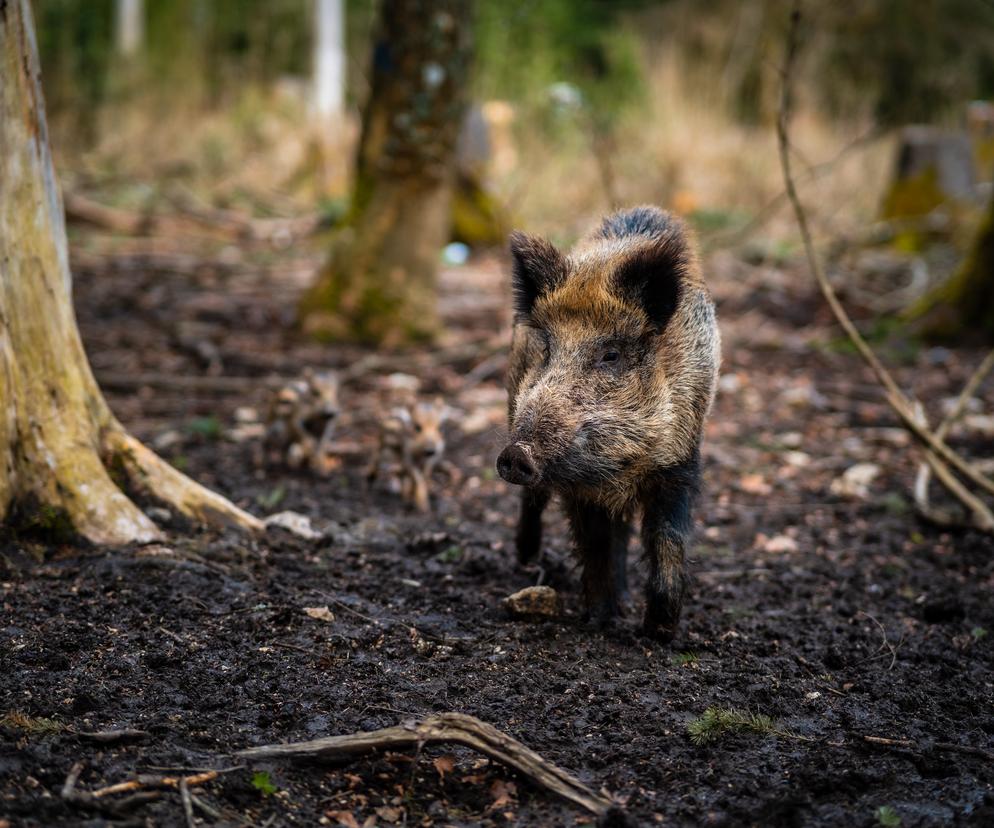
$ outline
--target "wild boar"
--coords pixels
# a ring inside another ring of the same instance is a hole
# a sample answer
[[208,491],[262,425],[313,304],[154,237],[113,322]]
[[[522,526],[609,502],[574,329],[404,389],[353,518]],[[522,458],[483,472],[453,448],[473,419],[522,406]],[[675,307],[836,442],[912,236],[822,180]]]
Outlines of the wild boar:
[[307,367],[300,379],[292,380],[277,391],[272,397],[266,420],[266,448],[270,463],[283,464],[295,469],[310,466],[312,471],[322,472],[322,463],[334,432],[335,423],[339,414],[339,380],[335,372],[325,371],[316,372]]
[[497,459],[497,472],[508,482],[524,486],[516,542],[519,561],[531,561],[540,550],[543,511],[553,493],[560,497],[570,522],[582,571],[582,584],[589,616],[602,624],[618,616],[627,597],[626,554],[631,520],[641,511],[642,542],[649,569],[643,631],[664,642],[671,639],[677,627],[686,586],[684,557],[692,526],[691,509],[699,485],[701,432],[714,397],[721,348],[714,306],[703,281],[699,261],[687,230],[679,218],[647,205],[611,215],[567,255],[543,239],[516,232],[510,236],[515,320],[508,374],[510,440]]
[[[378,475],[384,457],[398,461],[397,475],[403,500],[423,513],[430,510],[429,485],[434,471],[442,461],[445,444],[442,429],[449,411],[440,397],[430,401],[414,401],[394,407],[381,421],[377,447],[366,473],[367,481],[371,484]],[[448,466],[443,466],[451,478]]]

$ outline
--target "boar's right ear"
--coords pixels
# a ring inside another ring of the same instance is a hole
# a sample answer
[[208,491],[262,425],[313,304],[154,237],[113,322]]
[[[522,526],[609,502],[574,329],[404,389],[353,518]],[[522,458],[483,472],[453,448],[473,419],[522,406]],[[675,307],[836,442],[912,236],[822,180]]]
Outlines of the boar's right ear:
[[513,264],[512,275],[515,314],[517,318],[525,318],[529,316],[536,301],[540,295],[554,289],[565,279],[567,268],[566,259],[554,245],[544,239],[526,234],[519,231],[513,231],[509,238]]

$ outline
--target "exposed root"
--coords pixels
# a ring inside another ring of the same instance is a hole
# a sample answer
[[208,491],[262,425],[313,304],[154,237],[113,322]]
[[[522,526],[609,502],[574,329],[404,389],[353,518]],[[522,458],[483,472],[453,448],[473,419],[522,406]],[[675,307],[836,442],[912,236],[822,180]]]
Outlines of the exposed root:
[[260,534],[266,529],[262,521],[238,507],[222,496],[200,485],[168,464],[140,442],[119,427],[109,429],[104,438],[105,450],[112,459],[120,464],[138,489],[163,502],[190,520],[219,529],[233,528]]
[[54,512],[63,511],[73,531],[95,545],[122,545],[132,543],[146,543],[163,540],[163,533],[114,483],[95,451],[85,450],[76,453],[71,463],[67,461],[55,471],[56,485],[38,492],[38,498]]

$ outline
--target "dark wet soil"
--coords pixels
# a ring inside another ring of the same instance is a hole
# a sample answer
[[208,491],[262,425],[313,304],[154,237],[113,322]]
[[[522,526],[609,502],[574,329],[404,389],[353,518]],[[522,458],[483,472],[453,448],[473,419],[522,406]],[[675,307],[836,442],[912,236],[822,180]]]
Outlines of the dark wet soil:
[[[288,509],[307,514],[325,536],[314,542],[275,532],[261,540],[178,531],[166,545],[108,552],[32,539],[4,540],[0,637],[0,815],[3,825],[187,825],[175,790],[123,813],[120,794],[100,798],[98,806],[63,799],[59,794],[74,763],[84,763],[76,788],[85,791],[147,775],[216,767],[227,771],[193,791],[214,813],[194,812],[200,825],[571,825],[592,821],[588,815],[466,749],[435,748],[360,760],[346,766],[261,762],[242,768],[230,753],[248,746],[380,728],[424,714],[452,709],[472,714],[507,732],[591,785],[609,791],[637,824],[836,826],[994,825],[994,601],[994,540],[976,533],[938,530],[914,516],[909,493],[917,458],[858,358],[833,345],[834,330],[801,272],[765,271],[722,257],[710,262],[726,342],[723,386],[705,442],[706,478],[691,565],[694,578],[678,639],[667,648],[639,636],[635,614],[609,632],[586,626],[562,518],[551,513],[541,564],[520,568],[509,550],[517,498],[491,471],[501,432],[500,364],[484,344],[506,326],[499,263],[489,260],[445,273],[445,312],[451,331],[439,359],[392,354],[343,390],[342,439],[360,445],[328,479],[256,466],[251,442],[230,437],[238,406],[265,406],[261,380],[236,393],[127,383],[138,372],[197,377],[212,369],[230,376],[292,375],[306,366],[354,366],[364,352],[307,345],[289,330],[296,287],[273,288],[263,276],[170,273],[102,265],[77,271],[77,304],[84,340],[114,408],[131,429],[190,474],[259,514]],[[447,429],[449,458],[464,474],[456,486],[437,481],[432,516],[411,515],[385,484],[366,491],[360,470],[373,438],[378,375],[397,369],[419,372],[425,391],[443,393],[458,413]],[[978,357],[906,344],[885,349],[904,384],[932,404],[955,395]],[[500,603],[511,592],[540,581],[561,591],[566,614],[544,623],[509,620]],[[687,726],[713,706],[771,717],[773,728],[724,733],[705,745],[692,743]],[[881,467],[863,498],[832,491],[831,482],[856,463]],[[128,728],[144,732],[135,740],[102,745],[82,734]],[[982,453],[984,439],[964,433],[956,444]],[[980,396],[994,409],[994,384],[988,380]],[[306,614],[327,606],[331,620]]]

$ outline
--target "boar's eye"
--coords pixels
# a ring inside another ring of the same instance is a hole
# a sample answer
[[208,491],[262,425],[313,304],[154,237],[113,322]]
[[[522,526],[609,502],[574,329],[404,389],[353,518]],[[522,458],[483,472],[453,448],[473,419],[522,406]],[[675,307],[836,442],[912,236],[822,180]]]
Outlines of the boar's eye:
[[610,346],[601,351],[597,362],[598,366],[611,369],[616,369],[620,367],[622,363],[622,354],[618,347]]

